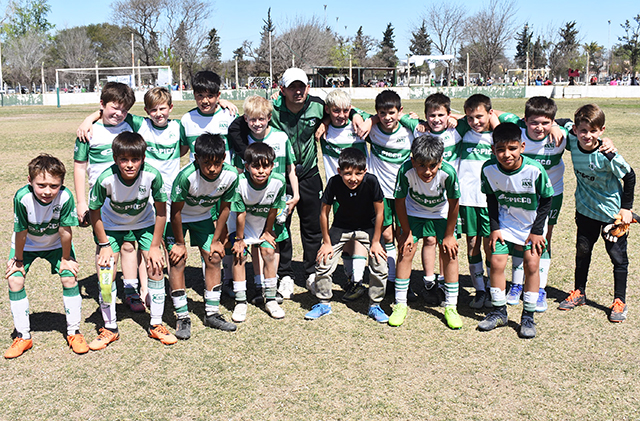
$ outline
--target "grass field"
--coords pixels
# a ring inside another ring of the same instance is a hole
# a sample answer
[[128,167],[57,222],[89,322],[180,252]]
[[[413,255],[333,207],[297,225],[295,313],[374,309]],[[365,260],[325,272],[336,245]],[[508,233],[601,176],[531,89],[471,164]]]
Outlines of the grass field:
[[[132,314],[120,303],[117,307],[121,339],[102,351],[77,356],[65,344],[66,329],[60,281],[42,260],[35,263],[25,283],[30,303],[34,347],[17,360],[0,360],[0,419],[106,420],[279,419],[471,419],[475,420],[620,419],[640,419],[640,385],[638,378],[640,333],[639,254],[638,227],[633,226],[629,246],[630,270],[627,297],[630,318],[617,326],[607,321],[607,310],[613,299],[613,281],[610,263],[601,241],[596,245],[587,291],[588,305],[571,312],[558,312],[555,307],[573,287],[575,225],[573,221],[575,181],[569,157],[566,153],[565,202],[554,235],[554,254],[548,288],[550,310],[536,316],[538,337],[528,341],[517,338],[516,329],[522,306],[510,307],[510,325],[487,334],[475,330],[484,313],[469,309],[471,286],[464,257],[461,262],[461,289],[458,308],[465,326],[460,331],[449,330],[443,318],[443,308],[428,306],[421,300],[412,304],[404,326],[397,328],[377,324],[366,317],[366,298],[347,306],[340,301],[340,287],[336,284],[333,314],[309,323],[302,317],[316,301],[304,290],[299,249],[294,256],[299,275],[294,300],[285,302],[286,319],[273,321],[263,309],[250,306],[247,321],[233,334],[203,327],[203,287],[196,250],[190,249],[187,283],[193,323],[192,338],[168,348],[146,337],[149,314]],[[12,199],[17,189],[26,183],[28,161],[41,152],[51,153],[63,160],[68,170],[66,185],[73,190],[72,157],[75,128],[95,106],[71,106],[62,108],[28,107],[0,107],[0,256],[8,256],[12,229]],[[607,134],[632,166],[640,169],[637,145],[640,141],[640,105],[637,100],[603,100],[599,102],[607,114]],[[74,242],[81,268],[79,275],[83,305],[81,330],[90,341],[102,323],[97,301],[98,289],[92,262],[94,247],[89,229],[75,229]],[[0,292],[0,350],[10,346],[13,327],[7,292]],[[559,117],[569,117],[588,100],[558,100]],[[494,108],[522,114],[525,100],[494,100]],[[171,302],[168,298],[164,320],[173,331],[175,324]],[[423,114],[421,101],[405,101],[405,110]],[[194,104],[177,103],[173,115],[178,118]],[[421,269],[416,261],[412,283],[420,291]],[[230,316],[234,303],[227,298],[222,300],[222,312]],[[358,101],[355,105],[373,113],[373,101]],[[382,307],[389,313],[393,296],[387,295]],[[336,283],[345,282],[342,270],[336,271]],[[462,100],[454,100],[453,109],[462,110]],[[141,105],[134,106],[133,113],[144,114]]]

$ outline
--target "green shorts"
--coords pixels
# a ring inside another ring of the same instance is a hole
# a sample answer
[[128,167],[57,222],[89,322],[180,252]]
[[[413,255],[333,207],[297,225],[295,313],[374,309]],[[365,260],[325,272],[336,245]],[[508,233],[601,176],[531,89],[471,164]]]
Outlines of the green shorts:
[[[47,260],[51,266],[51,274],[58,274],[62,277],[75,277],[72,272],[65,270],[60,273],[60,269],[62,254],[62,248],[57,248],[59,249],[40,251],[23,251],[23,266],[26,274],[28,272],[31,265],[35,259],[40,258]],[[10,251],[10,255],[9,259],[12,259],[15,255],[15,251],[12,247]],[[9,276],[23,277],[22,273],[16,272]],[[70,254],[73,259],[75,259],[75,253],[73,246]]]
[[409,223],[413,238],[414,243],[418,242],[419,239],[426,237],[436,237],[438,243],[441,244],[446,231],[447,221],[446,219],[431,219],[408,216]]
[[558,196],[553,196],[552,201],[551,207],[549,215],[548,225],[556,225],[562,205],[563,199],[563,194],[556,195]]
[[[511,242],[505,240],[504,244],[498,242],[495,246],[495,251],[491,254],[504,255],[506,254],[517,257],[522,257],[524,251],[528,251],[532,248],[531,244],[524,245],[522,251],[516,249],[517,245]],[[545,239],[545,247],[543,251],[547,249],[547,242]]]
[[484,208],[467,206],[459,206],[459,214],[462,221],[462,232],[468,236],[472,237],[474,236],[489,237],[490,233],[490,227],[488,209]]
[[[196,246],[208,252],[211,250],[211,245],[215,231],[215,227],[212,219],[209,218],[204,220],[195,222],[182,223],[183,236],[186,236],[187,232],[189,232],[190,238],[190,246]],[[172,230],[172,226],[169,222],[165,228],[164,238],[167,249],[170,251],[175,243],[175,237]]]
[[389,226],[393,224],[394,218],[396,218],[395,199],[384,198],[383,201],[384,206],[384,210],[383,227]]
[[[105,230],[107,235],[113,252],[116,253],[120,252],[121,247],[124,242],[137,242],[139,246],[140,250],[149,250],[153,238],[154,226],[152,226],[136,230],[125,230],[121,231],[111,230]],[[94,234],[94,240],[96,244],[100,243]]]

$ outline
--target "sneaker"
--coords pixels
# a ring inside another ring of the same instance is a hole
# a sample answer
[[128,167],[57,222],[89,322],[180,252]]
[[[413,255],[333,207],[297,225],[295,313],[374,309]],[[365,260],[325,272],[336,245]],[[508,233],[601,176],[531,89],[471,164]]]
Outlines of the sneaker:
[[185,340],[189,339],[191,335],[191,321],[190,317],[185,317],[183,318],[178,318],[176,322],[176,330],[175,335],[178,339]]
[[346,302],[350,302],[355,301],[364,295],[367,290],[362,284],[361,282],[350,282],[347,286],[346,291],[342,297],[342,301]]
[[496,309],[488,314],[483,320],[479,322],[478,326],[478,330],[483,331],[489,331],[501,326],[505,326],[508,320],[506,312],[499,309]]
[[427,277],[425,276],[423,276],[424,287],[427,291],[432,289],[436,284],[436,280],[434,279],[427,279]]
[[306,282],[306,287],[310,293],[314,296],[316,296],[315,276],[315,274],[311,274],[307,277]]
[[21,337],[16,337],[8,350],[4,353],[4,358],[9,359],[15,358],[21,355],[26,351],[32,348],[33,344],[32,339],[24,339]]
[[523,285],[521,284],[511,284],[511,286],[508,292],[507,297],[507,304],[510,305],[518,305],[523,291]]
[[265,307],[267,311],[270,315],[272,317],[275,319],[282,319],[286,316],[284,311],[278,304],[275,300],[271,300],[266,303]]
[[627,312],[627,305],[618,298],[616,298],[611,306],[611,311],[609,317],[609,321],[615,323],[622,322],[626,320]]
[[447,322],[448,326],[452,329],[459,329],[463,327],[462,321],[459,315],[455,306],[448,306],[445,308],[444,317]]
[[157,339],[164,345],[170,345],[175,344],[178,340],[176,336],[169,332],[169,331],[163,324],[154,325],[149,327],[148,332],[148,336],[152,338]]
[[283,298],[286,299],[290,299],[294,292],[294,280],[289,276],[285,276],[280,280],[280,284],[278,288],[278,291]]
[[586,295],[581,292],[581,291],[577,289],[572,291],[571,291],[569,296],[563,301],[562,301],[558,307],[558,310],[564,310],[566,311],[571,310],[578,306],[584,305],[586,302]]
[[107,347],[111,343],[119,339],[119,332],[114,332],[106,328],[100,328],[98,337],[95,339],[88,345],[90,349],[94,351],[101,350]]
[[479,290],[477,290],[475,295],[471,302],[470,301],[469,306],[470,308],[479,309],[483,308],[485,303],[485,298],[486,294],[485,291]]
[[541,288],[539,290],[539,294],[537,302],[535,311],[538,312],[543,312],[547,310],[548,309],[547,298],[547,294],[545,289]]
[[369,307],[368,314],[368,316],[376,321],[376,322],[381,323],[387,323],[389,320],[389,316],[387,316],[385,312],[381,308],[380,306],[376,304]]
[[536,325],[532,317],[523,314],[520,327],[518,334],[520,338],[526,339],[530,339],[536,337]]
[[248,306],[246,302],[238,302],[235,306],[231,317],[234,322],[236,322],[240,323],[245,321],[246,319],[247,312]]
[[391,316],[389,317],[388,324],[395,327],[401,326],[406,318],[408,312],[408,308],[406,304],[396,304],[393,309]]
[[224,331],[232,332],[237,330],[237,326],[234,324],[225,320],[222,314],[218,313],[216,313],[205,316],[204,323],[205,326],[210,327]]
[[325,315],[331,314],[331,305],[327,303],[319,303],[315,304],[309,312],[305,314],[304,318],[307,320],[314,320]]
[[132,312],[141,313],[146,311],[145,306],[140,297],[140,295],[136,294],[126,295],[124,302],[127,307],[129,307]]
[[84,354],[88,352],[89,348],[84,337],[81,333],[77,332],[73,335],[68,335],[66,339],[67,339],[68,344],[73,351],[77,354]]

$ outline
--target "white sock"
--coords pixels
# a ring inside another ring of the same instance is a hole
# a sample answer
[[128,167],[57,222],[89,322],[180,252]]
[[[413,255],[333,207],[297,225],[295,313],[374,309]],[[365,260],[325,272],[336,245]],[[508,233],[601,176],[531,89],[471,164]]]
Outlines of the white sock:
[[233,284],[233,289],[235,296],[236,303],[237,302],[243,302],[247,300],[246,294],[247,288],[247,282],[248,281],[245,280],[241,281],[234,281]]
[[539,269],[540,279],[539,288],[541,289],[545,289],[547,284],[550,266],[550,258],[543,255],[540,260],[540,264]]
[[162,319],[164,310],[165,300],[165,287],[164,280],[154,280],[148,279],[148,288],[150,299],[150,313],[151,319],[149,324],[154,325],[162,324]]
[[445,306],[457,306],[458,297],[459,291],[459,282],[454,282],[452,283],[445,283]]
[[206,315],[216,314],[219,313],[219,306],[221,294],[221,290],[220,286],[216,286],[211,290],[205,290],[204,294],[205,302],[205,311]]
[[499,288],[497,288],[491,287],[490,289],[492,305],[495,307],[500,307],[506,305],[506,291]]
[[103,317],[103,320],[105,324],[105,328],[112,329],[117,329],[116,304],[116,283],[112,281],[111,286],[111,303],[105,303],[102,296],[102,291],[100,291],[99,299],[101,312]]
[[82,300],[77,283],[74,287],[67,288],[63,286],[63,301],[65,310],[67,326],[67,335],[75,335],[79,331],[81,319],[81,304]]
[[24,287],[19,291],[15,292],[9,291],[10,305],[11,310],[16,331],[21,334],[23,339],[31,339],[30,331],[29,302]]
[[187,296],[185,290],[176,290],[171,293],[171,298],[173,303],[177,318],[183,318],[188,317],[188,303]]
[[523,257],[512,256],[512,284],[520,285],[524,285],[524,274],[523,261]]
[[128,279],[122,278],[125,295],[129,295],[137,293],[139,282],[138,278]]
[[410,279],[396,279],[395,286],[395,299],[396,303],[401,304],[407,304],[407,295]]
[[353,281],[357,283],[363,281],[365,269],[367,265],[367,260],[366,256],[352,255],[353,275]]
[[537,301],[539,296],[539,295],[538,291],[534,292],[525,291],[523,294],[523,308],[525,311],[534,312],[536,308]]

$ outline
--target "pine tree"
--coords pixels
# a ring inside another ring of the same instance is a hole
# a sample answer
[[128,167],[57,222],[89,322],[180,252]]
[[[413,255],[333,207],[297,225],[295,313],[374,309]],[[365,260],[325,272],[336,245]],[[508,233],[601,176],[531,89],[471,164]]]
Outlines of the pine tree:
[[526,58],[528,52],[531,59],[532,51],[532,47],[531,42],[534,32],[530,31],[528,23],[525,24],[522,31],[517,33],[516,36],[517,43],[516,48],[516,53],[514,59],[520,68],[525,68],[526,64]]
[[427,31],[426,22],[423,18],[420,28],[415,29],[412,33],[411,43],[409,48],[412,54],[417,55],[431,55],[431,47],[432,41]]
[[383,38],[379,45],[380,49],[376,56],[380,61],[383,66],[388,67],[395,67],[398,61],[396,54],[395,56],[396,51],[394,39],[394,29],[391,23],[388,23],[387,27],[383,33]]

